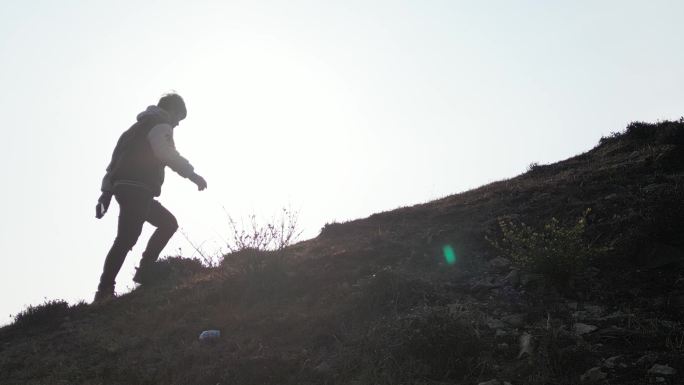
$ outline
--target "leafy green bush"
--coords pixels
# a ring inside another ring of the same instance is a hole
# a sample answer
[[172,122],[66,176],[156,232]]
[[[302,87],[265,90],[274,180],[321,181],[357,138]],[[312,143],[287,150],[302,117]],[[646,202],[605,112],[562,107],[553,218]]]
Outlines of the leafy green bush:
[[499,218],[499,224],[502,235],[500,240],[487,239],[499,252],[511,258],[513,264],[522,270],[538,273],[555,283],[565,285],[574,276],[585,269],[588,265],[592,257],[604,252],[605,248],[595,247],[585,242],[584,237],[587,222],[586,218],[591,210],[587,209],[580,218],[572,223],[564,225],[557,219],[553,217],[539,229],[530,226],[522,222],[516,223],[509,219]]

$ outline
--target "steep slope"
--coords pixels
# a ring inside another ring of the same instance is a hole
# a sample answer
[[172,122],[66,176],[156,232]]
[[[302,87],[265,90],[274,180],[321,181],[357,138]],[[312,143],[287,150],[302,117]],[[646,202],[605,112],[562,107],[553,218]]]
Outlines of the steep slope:
[[[591,151],[552,165],[535,166],[523,175],[428,203],[394,210],[347,223],[325,225],[317,238],[294,245],[281,254],[249,251],[226,256],[222,266],[207,269],[195,261],[170,258],[160,265],[161,282],[104,304],[67,307],[58,301],[27,310],[17,322],[0,330],[0,384],[473,384],[494,379],[519,384],[570,384],[604,378],[615,384],[684,383],[684,256],[684,121],[653,124],[634,123],[624,133],[605,138]],[[498,220],[506,217],[538,228],[554,216],[562,223],[573,223],[589,208],[585,242],[611,249],[599,255],[568,285],[558,289],[538,275],[514,269],[486,239],[501,237]],[[222,337],[209,344],[196,339],[205,329],[221,329]],[[455,264],[445,260],[445,245],[455,251]]]

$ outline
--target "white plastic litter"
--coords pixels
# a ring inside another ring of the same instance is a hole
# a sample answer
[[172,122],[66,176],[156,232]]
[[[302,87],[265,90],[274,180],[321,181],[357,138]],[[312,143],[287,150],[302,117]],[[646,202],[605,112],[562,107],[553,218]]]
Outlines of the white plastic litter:
[[206,330],[202,332],[201,332],[199,336],[199,340],[202,341],[206,341],[215,340],[219,338],[220,338],[221,334],[220,330]]

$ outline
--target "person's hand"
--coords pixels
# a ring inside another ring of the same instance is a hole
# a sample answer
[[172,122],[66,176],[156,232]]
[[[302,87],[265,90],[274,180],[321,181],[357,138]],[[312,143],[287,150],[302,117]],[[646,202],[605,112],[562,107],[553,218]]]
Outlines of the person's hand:
[[197,185],[198,189],[198,191],[202,191],[206,189],[207,187],[207,183],[205,179],[201,176],[196,173],[189,177],[189,179]]
[[111,201],[112,196],[112,192],[103,192],[99,198],[98,197],[98,202],[96,206],[96,219],[100,219],[104,216],[108,209]]

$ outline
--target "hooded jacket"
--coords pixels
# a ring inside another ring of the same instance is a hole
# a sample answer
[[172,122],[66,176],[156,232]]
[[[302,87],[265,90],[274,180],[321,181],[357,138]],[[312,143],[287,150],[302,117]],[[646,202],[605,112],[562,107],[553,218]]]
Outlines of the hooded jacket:
[[128,185],[146,189],[155,196],[159,196],[164,179],[164,170],[167,165],[180,175],[187,178],[194,174],[194,168],[188,161],[177,152],[173,139],[173,129],[178,123],[168,112],[157,106],[150,106],[137,116],[137,122],[121,135],[113,152],[111,161],[102,182],[101,191],[113,193],[115,188],[120,185]]

